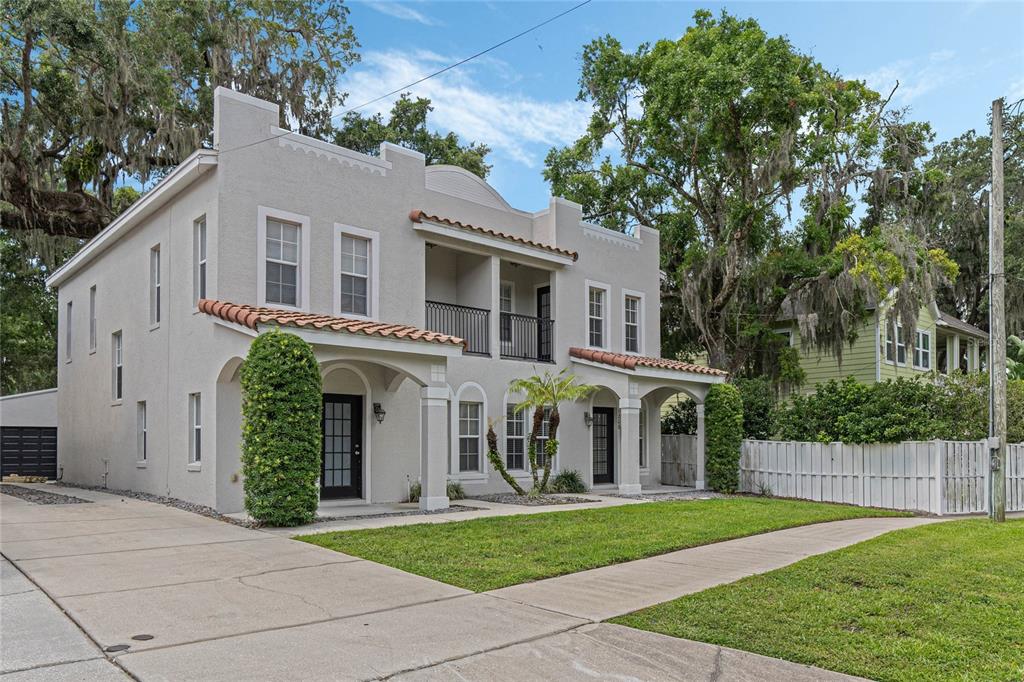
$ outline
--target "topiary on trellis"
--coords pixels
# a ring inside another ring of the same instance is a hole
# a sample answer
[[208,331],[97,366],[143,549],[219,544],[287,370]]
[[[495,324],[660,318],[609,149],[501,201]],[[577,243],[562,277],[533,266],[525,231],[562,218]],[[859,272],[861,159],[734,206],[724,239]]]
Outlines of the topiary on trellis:
[[743,403],[741,395],[736,386],[729,384],[716,384],[711,386],[705,399],[705,452],[706,484],[710,489],[724,493],[733,493],[739,488],[739,459],[744,426],[743,419]]
[[319,367],[309,344],[295,335],[275,331],[259,335],[253,342],[241,370],[242,406],[242,463],[244,478],[245,508],[254,519],[270,525],[290,527],[314,520],[319,500],[318,479],[320,473],[321,451],[322,385]]

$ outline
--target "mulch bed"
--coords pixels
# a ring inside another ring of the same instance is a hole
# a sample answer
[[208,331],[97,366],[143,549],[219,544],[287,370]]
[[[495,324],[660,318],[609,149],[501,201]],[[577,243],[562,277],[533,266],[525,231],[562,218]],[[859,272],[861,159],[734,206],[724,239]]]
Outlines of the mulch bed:
[[0,484],[0,493],[6,494],[26,501],[34,504],[49,505],[90,503],[92,501],[72,496],[34,489],[12,484]]
[[538,496],[524,496],[508,493],[506,494],[476,495],[467,499],[471,499],[502,504],[529,506],[536,506],[570,504],[592,503],[596,501],[592,499],[559,494],[546,494]]

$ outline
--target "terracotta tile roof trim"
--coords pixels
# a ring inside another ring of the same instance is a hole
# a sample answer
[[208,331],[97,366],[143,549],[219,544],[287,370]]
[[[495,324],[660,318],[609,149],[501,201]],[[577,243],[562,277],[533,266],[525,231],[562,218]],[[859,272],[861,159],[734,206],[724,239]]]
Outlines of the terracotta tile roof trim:
[[599,363],[630,370],[634,370],[638,367],[647,367],[655,369],[663,369],[700,374],[711,376],[728,376],[727,372],[719,369],[668,359],[618,353],[592,349],[573,347],[569,349],[571,357]]
[[410,212],[409,218],[412,222],[419,223],[428,221],[467,230],[505,240],[519,243],[524,245],[549,251],[561,255],[569,257],[574,261],[578,260],[578,253],[565,249],[490,229],[427,213],[420,209],[415,209]]
[[465,347],[465,341],[458,337],[422,329],[407,325],[386,323],[370,320],[361,320],[265,307],[260,307],[202,298],[198,303],[199,311],[257,331],[259,324],[266,324],[323,330],[415,341],[456,345]]

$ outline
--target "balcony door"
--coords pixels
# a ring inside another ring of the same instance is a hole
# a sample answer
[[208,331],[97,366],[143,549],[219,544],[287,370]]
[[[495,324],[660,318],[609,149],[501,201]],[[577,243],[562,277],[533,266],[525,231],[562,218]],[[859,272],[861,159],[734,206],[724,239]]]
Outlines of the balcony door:
[[363,443],[362,439],[363,397],[358,395],[323,394],[323,435],[321,483],[321,499],[362,498],[362,459]]
[[537,316],[538,320],[537,329],[537,361],[550,362],[552,357],[551,293],[550,286],[537,287],[536,298]]

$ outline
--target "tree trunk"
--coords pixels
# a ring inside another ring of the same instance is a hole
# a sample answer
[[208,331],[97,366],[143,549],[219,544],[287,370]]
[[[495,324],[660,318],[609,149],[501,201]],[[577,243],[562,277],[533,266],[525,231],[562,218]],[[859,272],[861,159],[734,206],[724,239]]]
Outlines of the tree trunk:
[[[545,461],[543,479],[540,487],[541,491],[546,490],[550,476],[552,462],[557,454],[558,447],[557,434],[558,427],[560,423],[560,416],[556,405],[552,410],[549,422],[549,429],[548,438],[545,444]],[[548,443],[554,443],[550,450],[547,447]]]
[[528,443],[528,447],[530,470],[533,482],[533,487],[534,491],[540,492],[537,470],[536,443],[542,428],[543,420],[543,408],[534,409],[530,439]]
[[486,437],[488,448],[488,458],[493,466],[514,491],[517,495],[524,496],[527,494],[513,477],[509,473],[502,457],[498,450],[497,437],[492,424],[489,424]]

